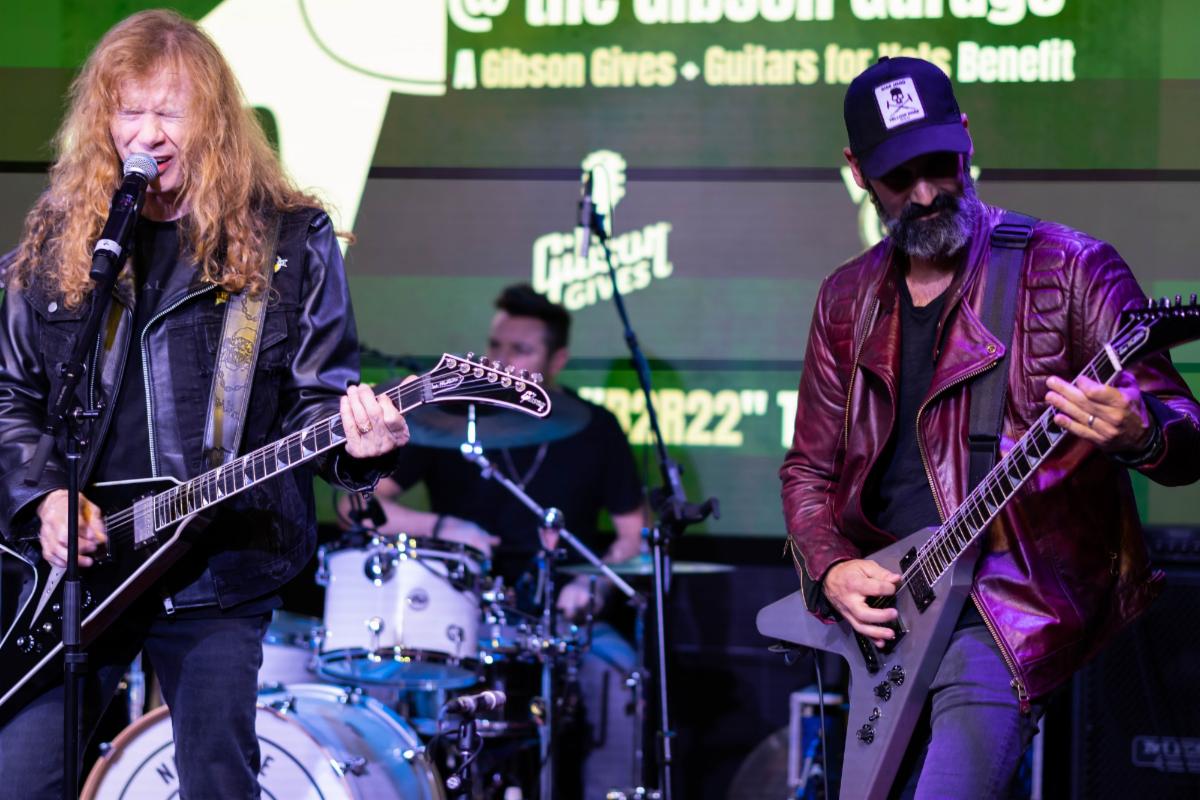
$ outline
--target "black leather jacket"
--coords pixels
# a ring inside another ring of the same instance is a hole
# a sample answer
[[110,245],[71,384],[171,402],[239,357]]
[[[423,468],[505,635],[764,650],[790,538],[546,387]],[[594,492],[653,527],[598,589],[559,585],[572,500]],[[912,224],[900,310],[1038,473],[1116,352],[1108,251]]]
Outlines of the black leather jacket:
[[[243,454],[338,412],[338,398],[359,379],[357,338],[341,254],[329,217],[317,209],[284,214],[272,286],[240,449]],[[121,434],[108,426],[129,348],[143,347],[153,477],[191,478],[203,472],[202,440],[226,303],[222,290],[200,281],[196,269],[175,269],[164,290],[161,308],[139,338],[132,329],[134,293],[127,281],[114,288],[112,306],[77,396],[85,406],[103,408],[82,463],[82,480],[85,485],[106,437]],[[337,451],[256,486],[221,504],[214,522],[177,570],[173,584],[178,587],[208,568],[218,602],[224,608],[272,591],[293,577],[310,559],[317,539],[312,470],[350,491],[371,488],[378,474],[369,465]],[[13,540],[36,536],[36,505],[44,494],[67,485],[63,436],[37,487],[24,485],[25,472],[41,433],[46,408],[59,383],[56,364],[67,359],[91,298],[73,310],[40,284],[7,293],[0,312],[0,524]]]

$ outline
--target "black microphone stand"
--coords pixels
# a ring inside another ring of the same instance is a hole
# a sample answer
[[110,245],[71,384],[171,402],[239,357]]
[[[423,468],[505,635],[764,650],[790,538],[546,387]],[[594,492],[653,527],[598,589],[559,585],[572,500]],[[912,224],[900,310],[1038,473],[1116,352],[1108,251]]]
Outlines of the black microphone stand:
[[664,800],[672,799],[672,739],[674,735],[670,722],[668,698],[665,606],[669,592],[671,543],[683,534],[689,525],[701,522],[711,515],[719,519],[719,501],[712,496],[700,504],[688,503],[682,484],[680,466],[667,453],[652,398],[650,369],[631,324],[619,287],[603,216],[591,201],[589,180],[580,204],[581,222],[586,222],[584,236],[595,235],[603,248],[612,286],[612,296],[624,329],[624,337],[644,395],[663,484],[650,492],[650,501],[658,522],[648,533],[653,558],[655,623],[657,639],[656,660],[659,695],[659,789]]
[[[76,391],[86,371],[85,360],[93,349],[101,324],[111,305],[112,287],[128,255],[126,244],[139,215],[144,194],[129,197],[118,191],[113,200],[113,211],[126,211],[125,223],[112,239],[104,239],[97,247],[90,273],[94,286],[85,320],[78,333],[70,359],[57,367],[62,380],[58,391],[49,404],[44,429],[23,480],[29,486],[39,485],[60,431],[66,428],[66,446],[68,507],[67,520],[67,560],[62,605],[62,636],[64,659],[64,799],[75,800],[79,797],[80,752],[83,741],[82,718],[85,679],[88,669],[88,657],[82,643],[81,629],[84,606],[92,603],[81,583],[78,564],[78,525],[80,486],[80,460],[88,442],[82,431],[84,422],[98,418],[102,407],[84,408],[76,396]],[[51,587],[65,573],[57,567],[49,573],[48,583]]]
[[[81,584],[78,561],[80,466],[82,454],[88,443],[83,431],[84,422],[96,419],[100,415],[101,407],[85,409],[74,394],[85,372],[84,360],[92,350],[100,325],[110,306],[113,276],[97,281],[88,316],[79,334],[70,360],[58,367],[62,381],[59,392],[52,400],[45,427],[25,477],[26,485],[38,486],[59,434],[65,426],[68,505],[67,520],[67,557],[62,605],[62,637],[64,657],[64,797],[73,800],[79,796],[80,751],[83,740],[82,721],[84,682],[88,669],[88,658],[81,639],[83,606],[91,601]],[[47,581],[53,582],[64,574],[61,569],[53,569]],[[121,268],[116,265],[113,275]]]
[[450,794],[450,800],[457,798],[470,798],[472,783],[472,763],[478,755],[483,741],[478,733],[474,713],[470,713],[460,723],[457,747],[458,757],[457,767],[446,779],[444,783]]

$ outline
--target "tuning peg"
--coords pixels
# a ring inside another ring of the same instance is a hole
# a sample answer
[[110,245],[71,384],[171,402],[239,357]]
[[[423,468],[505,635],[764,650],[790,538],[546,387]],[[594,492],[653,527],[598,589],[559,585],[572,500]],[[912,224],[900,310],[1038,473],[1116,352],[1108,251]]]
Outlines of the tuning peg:
[[500,360],[496,360],[492,361],[490,365],[492,369],[499,371],[504,371],[504,365]]
[[519,377],[523,380],[529,380],[529,372],[525,369],[521,369],[519,373]]
[[1182,296],[1178,294],[1174,298],[1174,307],[1182,307]]
[[536,372],[532,375],[531,379],[534,383],[538,383],[540,384],[543,380],[543,376],[541,372]]
[[1197,293],[1191,293],[1190,298],[1190,304],[1193,306],[1197,305]]
[[[514,366],[510,364],[504,367],[504,372],[510,375],[514,372]],[[1193,294],[1193,299],[1195,297]]]
[[480,365],[485,366],[489,366],[489,359],[486,355],[481,357],[479,361]]
[[469,361],[473,361],[475,357],[475,353],[473,351],[469,351],[466,355],[465,359]]

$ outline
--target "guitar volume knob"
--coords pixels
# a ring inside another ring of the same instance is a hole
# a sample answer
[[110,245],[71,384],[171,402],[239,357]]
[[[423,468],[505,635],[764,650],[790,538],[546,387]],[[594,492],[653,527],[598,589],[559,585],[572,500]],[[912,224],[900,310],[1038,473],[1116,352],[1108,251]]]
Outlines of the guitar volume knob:
[[875,735],[874,728],[868,724],[864,724],[856,733],[856,737],[860,743],[869,745],[874,741]]
[[892,693],[892,686],[887,681],[883,681],[876,686],[873,693],[881,700],[885,702],[891,699]]
[[891,668],[888,673],[888,680],[896,686],[901,686],[905,680],[905,672],[899,664]]

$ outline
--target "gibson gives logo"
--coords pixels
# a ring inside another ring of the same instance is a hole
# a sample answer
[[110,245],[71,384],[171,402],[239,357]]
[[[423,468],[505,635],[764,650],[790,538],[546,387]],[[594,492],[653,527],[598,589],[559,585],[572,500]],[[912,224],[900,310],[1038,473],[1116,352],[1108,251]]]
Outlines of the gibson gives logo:
[[[612,298],[612,283],[603,248],[597,244],[590,248],[586,261],[579,254],[579,232],[548,233],[537,238],[533,245],[532,285],[537,292],[573,311]],[[673,265],[668,258],[668,241],[672,225],[667,222],[657,222],[608,239],[619,291],[624,295],[646,288],[656,279],[664,279],[673,273]],[[602,215],[606,230],[610,233],[613,210],[624,196],[626,163],[617,152],[601,150],[589,154],[582,162],[583,172],[593,172],[593,203],[598,214]]]

